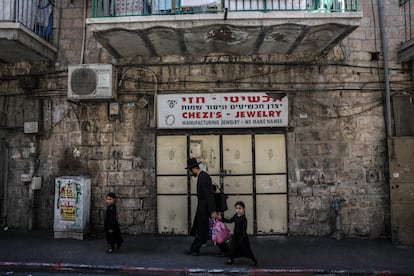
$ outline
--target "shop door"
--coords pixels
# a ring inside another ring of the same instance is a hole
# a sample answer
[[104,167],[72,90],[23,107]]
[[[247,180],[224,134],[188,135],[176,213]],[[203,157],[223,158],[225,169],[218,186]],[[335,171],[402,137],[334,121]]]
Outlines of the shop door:
[[255,188],[254,192],[255,200],[257,229],[257,233],[262,234],[283,234],[287,233],[288,215],[287,180],[286,151],[285,136],[282,134],[265,134],[261,135],[255,135],[255,139],[254,143],[255,147]]
[[245,211],[248,222],[247,232],[250,234],[254,233],[254,222],[255,218],[254,213],[254,197],[253,166],[252,143],[252,135],[223,135],[223,178],[224,190],[229,196],[228,202],[229,210],[224,214],[228,217],[233,215],[235,211],[234,204],[238,201],[243,201],[246,207]]
[[157,174],[156,178],[157,190],[157,210],[158,232],[166,234],[188,234],[188,210],[189,206],[188,201],[188,177],[185,170],[187,157],[187,136],[157,136],[157,167]]
[[224,214],[227,218],[234,214],[234,203],[241,200],[246,204],[246,215],[248,219],[248,234],[287,234],[287,194],[285,134],[246,134],[244,135],[201,135],[157,136],[157,206],[158,232],[166,234],[188,234],[194,217],[197,202],[196,195],[196,178],[187,176],[185,169],[187,157],[196,158],[201,164],[201,168],[209,173],[212,178],[214,184],[220,186],[229,197],[228,201],[229,209]]
[[394,243],[409,244],[414,244],[414,137],[393,137],[388,139],[389,147],[390,173],[390,190],[391,212],[391,223],[392,239]]

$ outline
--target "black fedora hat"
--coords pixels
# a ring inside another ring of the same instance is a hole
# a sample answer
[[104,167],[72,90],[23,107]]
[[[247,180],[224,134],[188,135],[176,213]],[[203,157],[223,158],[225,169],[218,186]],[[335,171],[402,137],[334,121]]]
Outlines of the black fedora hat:
[[198,167],[201,162],[197,162],[196,158],[192,158],[188,160],[187,163],[187,167],[184,169],[191,169],[195,167]]

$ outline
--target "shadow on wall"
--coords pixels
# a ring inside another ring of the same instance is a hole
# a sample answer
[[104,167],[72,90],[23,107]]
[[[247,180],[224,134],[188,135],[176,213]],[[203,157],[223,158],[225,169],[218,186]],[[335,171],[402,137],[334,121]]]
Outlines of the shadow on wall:
[[88,168],[88,166],[85,166],[83,162],[79,159],[78,158],[70,148],[66,148],[64,152],[62,159],[58,162],[58,171],[59,175],[64,176],[87,176],[85,175],[93,176],[95,175],[96,169],[92,168]]

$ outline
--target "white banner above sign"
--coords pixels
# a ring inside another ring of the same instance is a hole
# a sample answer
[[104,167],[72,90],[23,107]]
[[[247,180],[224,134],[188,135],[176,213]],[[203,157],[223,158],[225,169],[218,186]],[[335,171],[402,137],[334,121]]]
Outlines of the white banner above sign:
[[240,128],[263,127],[281,127],[288,126],[288,99],[286,96],[280,99],[273,98],[265,93],[255,93],[230,93],[208,94],[166,94],[158,95],[157,100],[158,128],[162,129],[183,128]]

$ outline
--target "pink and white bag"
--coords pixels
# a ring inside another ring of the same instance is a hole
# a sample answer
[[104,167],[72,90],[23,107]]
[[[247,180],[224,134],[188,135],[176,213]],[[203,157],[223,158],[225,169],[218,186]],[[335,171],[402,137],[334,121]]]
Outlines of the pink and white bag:
[[226,225],[222,222],[218,220],[215,220],[213,224],[212,235],[212,240],[214,243],[215,244],[220,244],[230,239],[230,231]]

